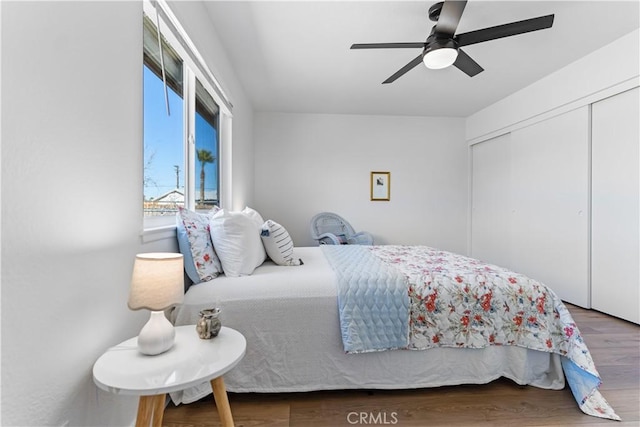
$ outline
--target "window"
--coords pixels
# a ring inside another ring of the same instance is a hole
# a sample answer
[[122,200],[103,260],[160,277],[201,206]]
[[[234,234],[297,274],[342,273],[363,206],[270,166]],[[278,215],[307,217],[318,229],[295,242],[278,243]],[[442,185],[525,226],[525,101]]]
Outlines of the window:
[[207,210],[214,206],[219,204],[218,193],[218,186],[219,174],[217,165],[219,157],[217,131],[219,127],[218,123],[219,109],[213,98],[206,90],[197,78],[196,80],[195,119],[195,140],[196,166],[197,190],[195,206],[196,210]]
[[212,207],[220,204],[220,147],[221,123],[230,123],[221,119],[221,114],[230,117],[230,105],[213,77],[168,7],[162,2],[144,3],[143,34],[143,103],[144,196],[143,205],[145,229],[175,224],[175,214],[179,206],[197,210],[208,210]]
[[[184,174],[184,105],[183,62],[175,51],[163,40],[162,55],[166,60],[161,61],[156,26],[145,15],[144,20],[143,100],[144,104],[143,114],[144,118],[143,132],[144,140],[144,216],[159,216],[175,214],[178,205],[184,206],[185,183]],[[163,79],[163,66],[166,83],[166,94]]]

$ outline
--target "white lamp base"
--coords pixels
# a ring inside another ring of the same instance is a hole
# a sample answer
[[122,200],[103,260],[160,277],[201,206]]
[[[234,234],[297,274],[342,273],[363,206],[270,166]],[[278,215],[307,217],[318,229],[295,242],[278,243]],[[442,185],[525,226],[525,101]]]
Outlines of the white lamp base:
[[138,345],[138,349],[142,354],[149,355],[155,355],[160,354],[168,350],[173,346],[175,337],[175,331],[174,327],[168,320],[162,311],[151,311],[150,318],[140,332],[137,341]]

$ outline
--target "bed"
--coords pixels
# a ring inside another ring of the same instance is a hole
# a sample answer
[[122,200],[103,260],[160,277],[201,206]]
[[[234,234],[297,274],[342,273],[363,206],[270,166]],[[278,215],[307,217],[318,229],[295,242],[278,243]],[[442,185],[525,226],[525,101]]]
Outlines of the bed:
[[[427,247],[391,246],[328,246],[295,248],[295,256],[304,262],[300,266],[282,266],[266,260],[249,275],[228,278],[223,274],[212,280],[190,286],[185,295],[184,303],[172,312],[171,319],[177,325],[196,324],[201,309],[219,306],[222,312],[222,323],[241,332],[247,339],[246,357],[224,377],[228,389],[233,392],[297,392],[339,389],[409,389],[464,384],[484,384],[504,376],[519,384],[554,390],[563,389],[566,378],[581,409],[589,415],[612,419],[620,419],[599,392],[600,378],[589,353],[567,309],[552,291],[527,277],[473,259]],[[194,402],[210,393],[210,385],[202,385],[170,395],[176,404]],[[407,325],[390,325],[386,317],[407,318]],[[381,276],[382,293],[368,291]],[[385,285],[399,275],[405,278],[396,287]],[[508,295],[498,296],[497,285],[508,288]],[[390,294],[396,293],[400,302],[389,302]],[[397,330],[398,334],[384,335],[388,330]]]

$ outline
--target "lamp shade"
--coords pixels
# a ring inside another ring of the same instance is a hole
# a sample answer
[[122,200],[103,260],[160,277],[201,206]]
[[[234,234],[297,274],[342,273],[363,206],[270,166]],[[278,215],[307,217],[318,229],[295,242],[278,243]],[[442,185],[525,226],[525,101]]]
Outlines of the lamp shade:
[[145,253],[136,255],[132,276],[128,307],[133,310],[144,309],[155,311],[165,310],[170,307],[183,302],[184,292],[183,255],[178,253]]

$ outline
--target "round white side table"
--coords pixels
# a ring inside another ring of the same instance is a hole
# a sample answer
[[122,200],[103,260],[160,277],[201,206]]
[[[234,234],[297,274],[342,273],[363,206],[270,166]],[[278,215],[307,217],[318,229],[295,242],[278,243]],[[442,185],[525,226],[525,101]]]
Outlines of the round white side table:
[[155,356],[142,355],[137,349],[137,336],[125,341],[107,350],[95,363],[93,369],[94,382],[99,388],[117,394],[140,396],[136,422],[136,426],[161,426],[165,401],[167,393],[182,390],[210,380],[219,415],[223,426],[233,426],[233,420],[222,376],[236,365],[244,356],[246,349],[246,341],[243,335],[231,328],[223,327],[217,337],[207,340],[200,339],[194,325],[175,327],[176,334],[174,346],[166,352]]

